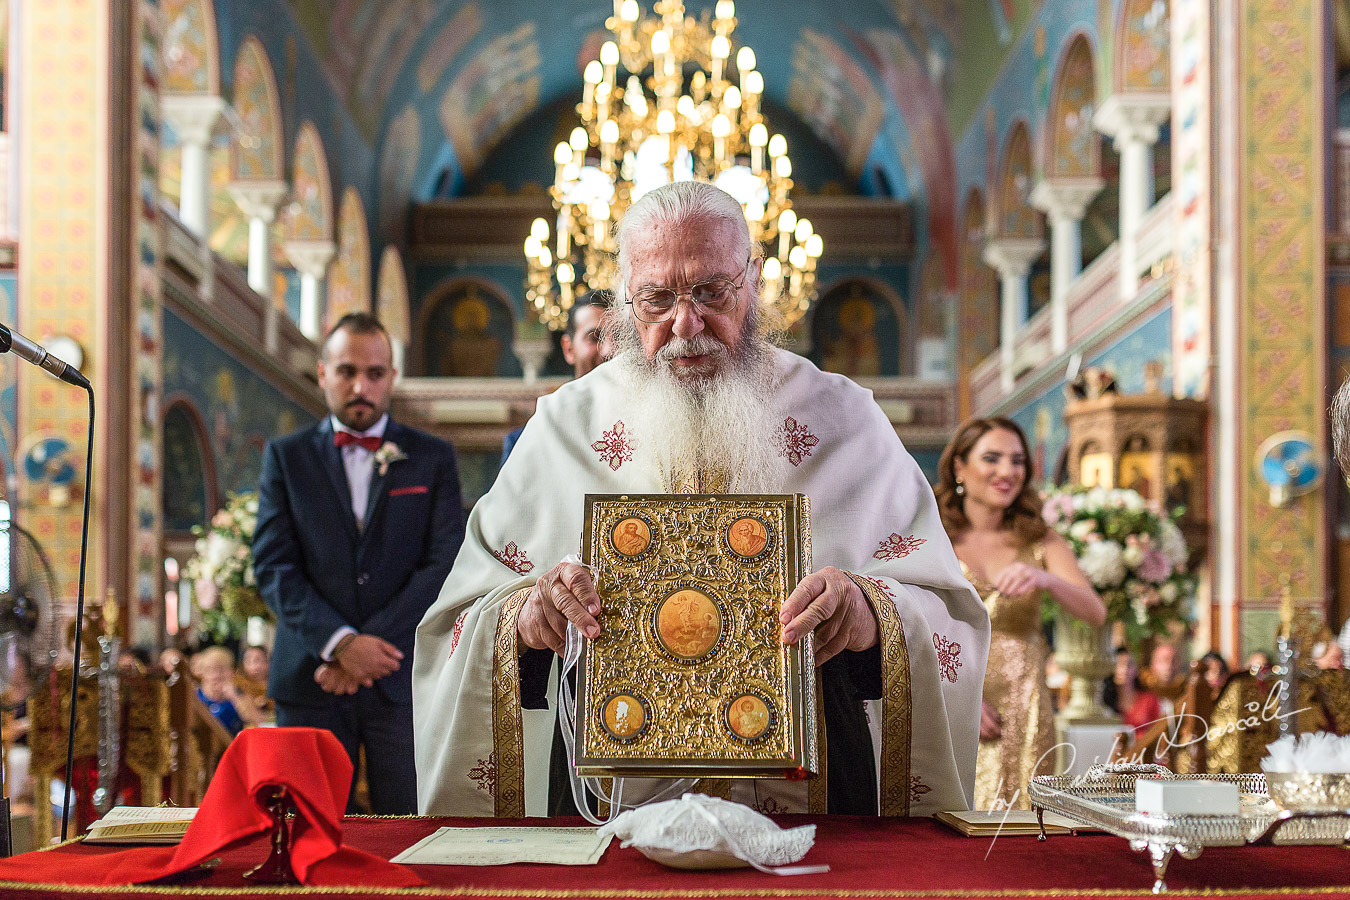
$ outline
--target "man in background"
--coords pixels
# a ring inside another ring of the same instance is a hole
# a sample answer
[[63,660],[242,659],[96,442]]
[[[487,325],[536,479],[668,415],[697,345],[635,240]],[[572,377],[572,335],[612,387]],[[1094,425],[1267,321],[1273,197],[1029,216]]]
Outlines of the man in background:
[[388,414],[396,372],[388,333],[373,315],[355,312],[343,317],[326,337],[317,376],[331,415],[301,431],[269,443],[265,452],[259,489],[259,515],[253,544],[257,585],[278,620],[267,690],[276,703],[277,725],[323,727],[338,736],[356,767],[361,746],[365,746],[366,776],[373,813],[412,814],[416,804],[410,676],[415,628],[442,586],[464,537],[464,516],[454,450],[449,443],[393,421]]
[[[574,378],[580,378],[613,355],[613,345],[604,332],[603,317],[611,298],[603,291],[591,291],[579,298],[569,312],[567,329],[560,339],[564,360],[573,367]],[[508,433],[503,443],[502,464],[504,465],[525,426],[521,426]]]

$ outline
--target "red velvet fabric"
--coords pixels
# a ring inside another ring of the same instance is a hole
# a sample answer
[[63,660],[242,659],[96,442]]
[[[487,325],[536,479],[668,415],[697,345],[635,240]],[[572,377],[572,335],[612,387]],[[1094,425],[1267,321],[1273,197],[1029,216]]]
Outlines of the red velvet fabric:
[[129,885],[155,880],[188,870],[248,837],[262,835],[257,842],[266,848],[271,819],[259,796],[267,787],[286,786],[297,811],[291,822],[292,840],[291,863],[296,878],[305,885],[374,885],[402,887],[425,883],[410,870],[371,853],[343,845],[341,821],[352,776],[352,765],[339,741],[328,731],[310,728],[247,729],[233,741],[222,758],[198,812],[182,842],[175,848],[108,849],[70,845],[54,851],[35,852],[0,861],[0,879],[22,882],[54,881],[69,885]]
[[[683,872],[665,868],[614,842],[597,866],[411,867],[430,884],[415,896],[580,900],[639,896],[654,900],[666,898],[864,898],[1008,898],[1091,897],[1095,900],[1150,897],[1153,875],[1147,854],[1131,851],[1125,841],[1107,835],[1059,836],[1040,844],[1034,837],[964,838],[930,820],[824,817],[817,819],[817,840],[805,863],[828,862],[832,871],[822,875],[779,877],[747,870]],[[1174,857],[1168,872],[1169,897],[1182,898],[1216,895],[1260,900],[1298,896],[1350,896],[1350,854],[1338,847],[1276,847],[1272,848],[1210,848],[1193,861]],[[119,889],[115,897],[160,898],[177,889],[196,895],[276,897],[266,891],[251,892],[241,874],[267,856],[266,839],[259,835],[219,853],[222,863],[210,871],[186,873],[152,888]],[[387,859],[443,825],[520,824],[584,825],[582,820],[356,819],[343,823],[348,842]],[[46,862],[46,881],[59,880],[69,864],[89,865],[114,854],[107,849],[76,844],[37,854]],[[42,900],[76,895],[57,886],[0,882],[0,896]],[[386,888],[329,890],[319,887],[296,890],[313,897],[397,897]],[[808,817],[784,816],[779,823],[790,827],[810,821]]]

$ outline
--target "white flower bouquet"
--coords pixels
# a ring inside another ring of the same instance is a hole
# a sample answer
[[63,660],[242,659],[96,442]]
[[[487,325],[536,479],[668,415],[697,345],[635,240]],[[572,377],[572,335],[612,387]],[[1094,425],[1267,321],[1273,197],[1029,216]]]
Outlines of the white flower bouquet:
[[1126,489],[1068,488],[1053,490],[1046,495],[1042,513],[1047,523],[1069,541],[1085,576],[1100,593],[1107,606],[1108,620],[1123,622],[1128,643],[1134,647],[1147,637],[1166,635],[1173,622],[1190,622],[1196,579],[1188,572],[1188,549],[1181,531],[1172,520],[1149,506],[1138,492]]
[[194,555],[185,566],[184,577],[193,583],[196,604],[202,611],[207,630],[217,642],[242,637],[249,618],[259,616],[271,622],[272,614],[262,599],[256,584],[251,544],[257,523],[258,497],[254,491],[230,495],[224,508],[216,512],[207,526],[193,529],[198,536],[194,546]]

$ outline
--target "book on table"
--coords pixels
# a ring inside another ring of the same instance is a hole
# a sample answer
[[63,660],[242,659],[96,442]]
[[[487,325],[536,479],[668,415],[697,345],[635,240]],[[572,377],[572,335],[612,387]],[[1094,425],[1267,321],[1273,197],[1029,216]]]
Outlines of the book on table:
[[170,845],[179,843],[186,833],[198,808],[168,807],[115,807],[101,818],[90,825],[90,829],[83,839],[85,843],[163,844]]

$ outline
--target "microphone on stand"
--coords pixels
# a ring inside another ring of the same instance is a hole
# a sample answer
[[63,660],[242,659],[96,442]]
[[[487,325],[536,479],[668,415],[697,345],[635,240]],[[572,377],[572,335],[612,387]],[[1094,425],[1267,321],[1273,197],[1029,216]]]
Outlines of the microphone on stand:
[[46,349],[0,323],[0,354],[10,351],[67,383],[84,389],[88,394],[89,414],[80,560],[70,696],[64,797],[62,807],[61,841],[67,840],[72,785],[73,757],[76,723],[78,683],[80,664],[85,587],[94,438],[95,400],[92,385],[79,370],[49,353]]
[[10,352],[47,371],[54,376],[75,386],[90,390],[90,384],[80,371],[54,356],[38,344],[0,323],[0,353]]

